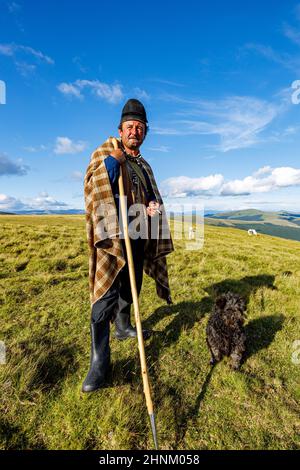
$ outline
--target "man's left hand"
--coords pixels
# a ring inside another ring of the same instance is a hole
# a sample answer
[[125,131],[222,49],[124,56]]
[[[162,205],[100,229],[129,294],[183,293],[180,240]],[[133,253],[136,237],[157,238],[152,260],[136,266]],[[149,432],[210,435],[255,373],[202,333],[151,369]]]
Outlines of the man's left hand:
[[151,217],[155,216],[155,215],[159,214],[159,206],[160,206],[158,202],[156,201],[150,201],[149,206],[147,208],[147,214]]

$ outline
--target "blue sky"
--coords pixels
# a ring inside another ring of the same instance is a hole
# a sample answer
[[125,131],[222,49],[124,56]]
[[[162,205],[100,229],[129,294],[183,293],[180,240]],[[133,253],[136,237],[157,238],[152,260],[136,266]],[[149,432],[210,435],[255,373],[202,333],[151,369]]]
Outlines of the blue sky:
[[191,1],[116,2],[56,0],[38,2],[34,0],[0,0],[0,78],[6,85],[6,104],[0,104],[0,210],[84,208],[83,179],[92,151],[111,135],[116,135],[121,109],[128,98],[139,97],[147,109],[150,131],[142,147],[142,153],[152,166],[162,193],[167,201],[183,201],[202,200],[207,209],[243,209],[252,207],[265,210],[300,210],[300,107],[297,81],[300,77],[300,3],[295,1]]

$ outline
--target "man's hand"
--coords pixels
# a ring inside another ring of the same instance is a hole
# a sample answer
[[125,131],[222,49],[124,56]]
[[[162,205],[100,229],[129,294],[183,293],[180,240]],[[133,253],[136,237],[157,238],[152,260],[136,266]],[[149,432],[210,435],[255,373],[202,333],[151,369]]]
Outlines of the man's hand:
[[126,158],[124,153],[121,149],[118,149],[114,150],[109,154],[119,161],[120,164],[123,164],[126,160]]
[[149,206],[147,208],[147,214],[151,217],[152,217],[160,213],[159,206],[160,206],[158,202],[156,201],[150,201]]

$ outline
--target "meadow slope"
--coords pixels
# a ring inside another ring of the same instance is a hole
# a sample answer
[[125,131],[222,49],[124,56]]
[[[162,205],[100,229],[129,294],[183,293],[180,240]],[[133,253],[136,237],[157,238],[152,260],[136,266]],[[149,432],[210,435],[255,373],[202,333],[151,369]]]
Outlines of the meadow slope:
[[[146,325],[156,332],[146,344],[146,352],[153,393],[160,449],[296,449],[300,447],[300,380],[300,356],[293,349],[293,343],[300,338],[299,316],[300,310],[300,243],[269,236],[249,237],[245,231],[205,225],[205,243],[202,250],[186,251],[184,241],[175,241],[176,250],[169,258],[169,271],[174,304],[169,307],[156,297],[154,282],[145,276],[139,306]],[[7,345],[6,364],[0,365],[0,449],[152,449],[152,440],[140,376],[139,357],[135,341],[118,342],[112,335],[111,345],[113,367],[107,388],[90,395],[79,392],[89,366],[89,321],[88,260],[84,216],[6,216],[0,217],[0,339]],[[226,360],[211,369],[205,339],[205,327],[216,294],[229,290],[243,294],[247,301],[247,356],[239,373],[231,371]]]

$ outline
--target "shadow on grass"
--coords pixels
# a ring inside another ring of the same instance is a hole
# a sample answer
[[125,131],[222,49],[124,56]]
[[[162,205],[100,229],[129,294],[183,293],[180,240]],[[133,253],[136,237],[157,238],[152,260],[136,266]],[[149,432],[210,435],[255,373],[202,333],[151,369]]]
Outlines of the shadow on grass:
[[[141,375],[140,359],[135,340],[128,340],[128,344],[130,348],[130,342],[135,351],[135,355],[128,358],[118,360],[113,362],[110,376],[107,383],[107,386],[116,387],[116,386],[121,387],[125,384],[130,386],[130,390],[132,390],[133,396],[137,394],[144,399],[138,402],[139,404],[128,397],[124,403],[135,408],[132,415],[132,419],[128,420],[126,427],[127,432],[130,440],[127,442],[128,448],[132,449],[141,450],[147,448],[152,445],[149,434],[151,433],[150,428],[149,416],[147,411],[147,407],[143,395],[143,383]],[[151,377],[149,383],[153,383]],[[152,375],[150,371],[149,376]]]
[[[170,306],[160,307],[145,321],[144,325],[151,328],[165,317],[175,315],[163,332],[155,332],[151,343],[146,346],[146,354],[151,357],[148,362],[156,363],[162,350],[178,340],[183,330],[189,330],[206,315],[210,313],[216,297],[221,294],[229,291],[242,295],[248,305],[250,296],[262,287],[277,289],[274,285],[275,276],[267,274],[254,276],[246,276],[240,279],[226,279],[218,283],[212,284],[203,289],[210,295],[197,302],[186,301]],[[176,439],[176,448],[182,443],[190,422],[197,417],[208,388],[214,368],[211,367],[202,385],[201,389],[192,406],[188,408],[184,402],[186,398],[182,394],[182,382],[177,389],[173,387],[169,391],[174,397],[174,412],[176,427],[175,431]],[[249,337],[249,353],[247,357],[270,345],[274,339],[276,332],[282,327],[283,317],[274,315],[270,317],[261,318],[250,322],[246,332]],[[157,389],[156,400],[158,404],[161,399],[161,393],[168,393],[168,389],[155,369],[150,371]]]
[[192,329],[195,323],[200,321],[210,310],[212,306],[212,299],[206,297],[199,301],[195,302],[187,301],[182,302],[169,306],[160,307],[142,324],[147,328],[153,329],[154,325],[166,317],[173,316],[172,320],[164,330],[163,332],[154,332],[153,338],[161,338],[164,346],[168,346],[179,339],[182,330],[188,330]]
[[[210,295],[197,302],[184,301],[170,306],[159,307],[144,323],[145,327],[151,328],[165,317],[175,315],[172,320],[163,332],[154,332],[154,341],[152,341],[150,349],[154,355],[154,359],[158,359],[160,346],[166,347],[179,339],[182,330],[189,330],[193,328],[194,324],[202,319],[205,315],[210,313],[216,297],[221,294],[230,291],[239,294],[244,297],[247,305],[250,297],[256,290],[262,287],[266,287],[272,289],[277,289],[274,285],[275,276],[266,274],[254,276],[247,276],[239,280],[231,279],[226,279],[218,283],[212,284],[203,289]],[[159,340],[155,341],[156,337]]]
[[[139,363],[139,359],[135,357],[132,357],[124,359],[115,361],[112,364],[112,370],[110,376],[108,380],[108,386],[120,386],[126,384],[132,384],[136,382],[140,381],[141,375]],[[136,347],[135,341],[132,341],[132,347]]]
[[27,436],[19,426],[12,424],[5,418],[1,418],[0,423],[0,441],[2,444],[4,450],[19,450],[34,449],[45,450],[46,448],[42,441],[38,441],[33,445],[31,445],[29,440]]
[[[243,363],[253,355],[260,351],[260,350],[268,348],[274,340],[276,333],[282,329],[284,321],[284,316],[282,315],[272,315],[262,318],[256,319],[248,323],[245,327],[245,331],[247,339],[246,352],[243,359]],[[199,394],[196,399],[193,406],[187,409],[178,402],[174,412],[177,412],[176,427],[176,447],[181,444],[191,423],[196,422],[201,406],[206,394],[212,375],[215,366],[212,366],[207,375],[204,381]],[[243,373],[243,369],[241,369],[240,373]],[[179,410],[184,410],[180,414]],[[247,372],[246,375],[250,375]]]
[[0,426],[0,439],[3,446],[3,450],[14,449],[25,449],[28,445],[28,439],[24,434],[19,427],[10,423],[5,419],[1,417]]
[[245,331],[247,340],[246,347],[246,351],[243,362],[259,351],[268,348],[274,340],[276,333],[282,329],[284,321],[284,316],[281,314],[277,315],[272,315],[256,319],[249,322],[245,327]]
[[[189,427],[190,423],[195,422],[199,414],[202,402],[206,394],[212,375],[215,365],[212,366],[210,366],[210,369],[206,376],[201,388],[200,392],[196,398],[194,405],[189,407],[184,406],[184,403],[180,404],[177,409],[173,409],[176,414],[176,422],[175,445],[175,449],[179,447],[183,440]],[[176,411],[178,410],[184,410],[181,414]]]
[[250,296],[254,293],[259,289],[263,287],[268,288],[272,290],[277,290],[276,286],[274,286],[275,276],[268,274],[260,274],[262,275],[250,276],[246,276],[240,279],[226,279],[218,283],[209,286],[205,288],[206,292],[214,299],[219,295],[230,291],[237,294],[241,295],[245,300],[247,305],[249,301]]
[[[145,342],[146,355],[148,364],[155,364],[149,369],[150,381],[154,387],[154,409],[161,402],[166,394],[174,396],[175,439],[175,448],[181,445],[190,423],[197,418],[199,410],[207,392],[214,368],[210,367],[199,393],[196,397],[193,404],[187,407],[185,396],[182,392],[182,380],[178,377],[180,381],[178,387],[170,387],[164,382],[155,365],[165,348],[178,341],[183,330],[188,332],[211,311],[216,296],[229,291],[242,295],[248,304],[251,295],[257,290],[263,287],[275,289],[274,283],[275,277],[272,275],[265,274],[256,276],[247,276],[238,280],[232,279],[227,279],[203,288],[209,294],[198,301],[185,301],[169,306],[160,307],[143,323],[144,327],[153,329],[157,323],[167,317],[172,317],[171,321],[162,332],[155,332],[150,340]],[[270,319],[269,317],[251,322],[247,332],[250,338],[250,350],[252,354],[269,345],[273,340],[276,333],[282,324],[275,315]],[[136,356],[114,362],[110,384],[116,387],[128,382],[135,387],[141,380],[141,374],[139,360]],[[146,409],[142,411],[141,427],[147,429],[148,419]],[[139,437],[137,433],[133,439],[132,446],[138,445]],[[263,332],[258,341],[255,336],[257,328]],[[132,342],[132,349],[137,346]]]
[[76,362],[74,354],[78,352],[75,346],[55,344],[51,344],[48,348],[47,354],[40,359],[37,364],[35,373],[34,374],[30,381],[29,389],[33,389],[38,388],[43,390],[43,392],[50,392],[50,391],[58,393],[65,378],[71,373],[73,374],[79,366]]

